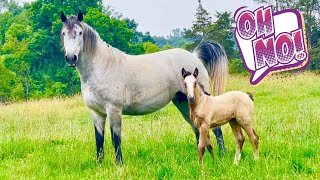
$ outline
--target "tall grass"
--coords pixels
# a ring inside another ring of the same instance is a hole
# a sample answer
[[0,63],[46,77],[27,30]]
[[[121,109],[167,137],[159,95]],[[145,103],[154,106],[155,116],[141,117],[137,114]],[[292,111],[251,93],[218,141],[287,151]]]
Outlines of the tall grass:
[[[172,103],[157,112],[149,115],[132,117],[127,115],[123,117],[122,143],[124,162],[124,166],[115,166],[115,159],[110,137],[110,132],[107,123],[105,143],[105,160],[102,165],[97,165],[95,161],[95,149],[94,130],[89,113],[83,102],[81,97],[33,101],[13,104],[8,106],[0,106],[0,179],[134,179],[211,179],[215,178],[232,179],[240,178],[251,179],[320,179],[320,173],[320,78],[314,74],[306,73],[302,73],[289,77],[271,76],[260,85],[256,86],[249,85],[249,77],[235,76],[229,77],[227,90],[237,90],[253,92],[255,100],[254,126],[260,137],[260,158],[257,162],[253,160],[253,149],[247,137],[245,142],[241,161],[238,166],[233,165],[233,158],[235,151],[235,141],[229,125],[222,126],[227,150],[225,155],[219,154],[215,141],[215,158],[210,158],[208,151],[205,155],[203,167],[198,165],[197,149],[194,135],[190,127],[183,119]],[[211,132],[212,140],[216,140]]]

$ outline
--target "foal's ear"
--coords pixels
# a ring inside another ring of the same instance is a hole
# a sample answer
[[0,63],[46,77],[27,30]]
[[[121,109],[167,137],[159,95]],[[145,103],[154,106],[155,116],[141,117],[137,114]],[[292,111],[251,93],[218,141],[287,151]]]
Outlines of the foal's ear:
[[63,12],[61,12],[60,17],[61,20],[64,24],[66,22],[67,18]]
[[183,68],[181,72],[181,73],[184,79],[186,77],[187,73],[185,69]]
[[79,11],[77,18],[80,22],[83,20],[83,15],[81,11]]
[[196,68],[193,74],[196,79],[199,73],[197,68]]

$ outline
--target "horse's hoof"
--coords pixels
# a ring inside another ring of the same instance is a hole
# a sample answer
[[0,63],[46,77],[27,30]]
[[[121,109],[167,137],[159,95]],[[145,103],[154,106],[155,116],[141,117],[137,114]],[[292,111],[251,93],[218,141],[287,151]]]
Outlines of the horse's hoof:
[[104,159],[103,157],[101,158],[97,158],[97,161],[96,159],[97,164],[100,164],[101,165]]
[[120,161],[116,161],[116,165],[119,166],[123,165],[123,161],[122,160]]
[[103,164],[102,163],[104,159],[104,158],[103,154],[99,154],[99,156],[98,156],[96,161],[98,165],[99,164]]

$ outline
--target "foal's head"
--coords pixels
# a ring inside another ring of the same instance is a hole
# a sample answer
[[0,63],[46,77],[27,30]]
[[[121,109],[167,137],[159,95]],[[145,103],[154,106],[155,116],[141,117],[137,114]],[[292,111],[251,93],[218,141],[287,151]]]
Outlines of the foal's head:
[[71,16],[68,20],[67,18],[64,14],[63,11],[60,16],[61,20],[63,23],[63,25],[61,33],[65,54],[66,61],[70,67],[75,67],[77,62],[80,51],[83,49],[83,32],[84,30],[82,25],[81,22],[83,19],[83,15],[80,11],[77,17],[75,16]]
[[195,99],[195,92],[196,88],[199,84],[197,82],[198,70],[197,68],[195,69],[193,75],[192,73],[187,71],[183,68],[181,72],[184,79],[184,84],[187,94],[188,101],[191,103],[193,103]]

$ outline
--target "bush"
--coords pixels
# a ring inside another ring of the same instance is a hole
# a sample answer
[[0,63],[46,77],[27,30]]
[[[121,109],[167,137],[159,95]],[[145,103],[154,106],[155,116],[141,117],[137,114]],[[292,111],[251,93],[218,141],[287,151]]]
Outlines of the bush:
[[229,68],[229,73],[232,74],[244,74],[244,75],[248,74],[247,70],[245,68],[242,60],[241,59],[233,58],[234,59],[230,59]]

